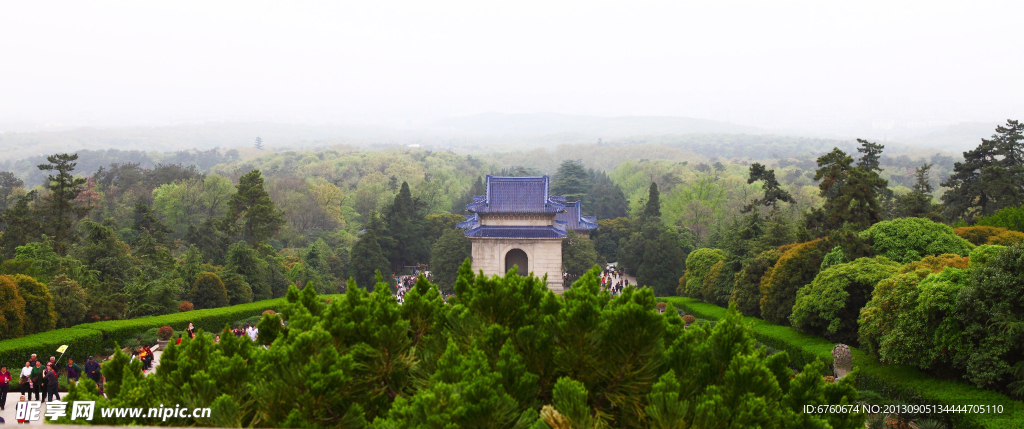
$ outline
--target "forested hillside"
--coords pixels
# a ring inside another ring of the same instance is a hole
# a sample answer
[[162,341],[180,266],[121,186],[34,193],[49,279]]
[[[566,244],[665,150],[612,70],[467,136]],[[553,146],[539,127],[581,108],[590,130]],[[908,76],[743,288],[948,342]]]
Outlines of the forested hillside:
[[[913,365],[936,376],[962,380],[1016,397],[1024,395],[1022,318],[1024,229],[1024,126],[1012,120],[957,162],[938,154],[927,160],[886,156],[886,146],[860,139],[850,152],[837,147],[824,154],[765,160],[709,158],[662,146],[563,146],[554,151],[475,156],[411,148],[367,151],[343,147],[317,151],[217,151],[152,154],[113,151],[91,152],[85,165],[77,154],[55,154],[38,161],[31,177],[44,176],[43,184],[31,185],[12,172],[0,172],[0,308],[0,338],[9,339],[98,320],[122,319],[228,306],[285,296],[292,286],[322,293],[343,293],[358,306],[357,289],[376,290],[373,300],[392,294],[396,276],[420,269],[431,270],[436,286],[416,286],[423,299],[433,300],[425,289],[438,290],[439,297],[472,306],[474,291],[458,281],[480,281],[461,268],[470,256],[470,242],[455,226],[473,196],[483,194],[483,175],[552,175],[551,193],[583,202],[584,214],[597,216],[600,228],[589,236],[573,235],[563,242],[563,271],[583,291],[566,293],[584,301],[600,300],[611,314],[631,299],[647,309],[653,296],[692,296],[832,341],[861,346],[886,362]],[[614,301],[585,275],[591,266],[614,261],[647,292],[630,289]],[[380,417],[399,423],[411,418],[401,413],[421,398],[410,401],[366,402],[365,418]],[[548,385],[540,390],[545,404],[553,386],[555,408],[568,406],[550,369],[536,367]],[[674,387],[671,373],[657,372],[641,382],[643,395]],[[595,418],[627,421],[634,418],[592,402]],[[529,422],[530,394],[514,405]],[[712,341],[714,331],[686,341]],[[455,353],[431,347],[437,357]],[[291,311],[326,311],[306,306]]]

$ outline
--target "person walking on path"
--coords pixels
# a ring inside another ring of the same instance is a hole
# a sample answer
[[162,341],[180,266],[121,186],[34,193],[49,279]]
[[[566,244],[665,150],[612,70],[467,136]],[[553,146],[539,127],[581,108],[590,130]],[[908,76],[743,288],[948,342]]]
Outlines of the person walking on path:
[[9,388],[9,383],[12,378],[10,373],[5,365],[0,366],[0,410],[4,410],[7,399]]
[[42,401],[42,397],[45,392],[43,389],[43,379],[44,375],[43,372],[42,363],[37,360],[33,369],[31,373],[32,393],[35,394],[36,401]]
[[20,375],[20,379],[19,384],[20,390],[22,397],[30,396],[31,388],[31,378],[32,368],[29,361],[26,361],[25,365],[22,369]]
[[92,380],[98,384],[100,381],[101,373],[100,368],[100,364],[94,360],[93,356],[89,356],[85,365],[85,375]]
[[68,381],[73,381],[77,382],[79,380],[81,373],[81,367],[74,363],[73,359],[69,357],[68,362],[66,369],[66,374]]
[[48,396],[47,397],[47,402],[53,402],[55,396],[58,402],[61,400],[60,396],[58,392],[59,382],[58,376],[54,365],[47,365],[46,371],[47,389]]
[[37,354],[32,353],[30,358],[29,360],[30,366],[31,368],[35,368],[38,360],[37,358]]

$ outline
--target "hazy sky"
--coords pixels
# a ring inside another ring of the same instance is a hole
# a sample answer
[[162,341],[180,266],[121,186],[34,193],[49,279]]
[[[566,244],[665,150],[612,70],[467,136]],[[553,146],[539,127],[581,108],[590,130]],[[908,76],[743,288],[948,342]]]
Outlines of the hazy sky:
[[852,121],[958,121],[1024,118],[1023,2],[840,2],[720,1],[626,2],[493,1],[223,2],[65,2],[11,1],[0,3],[0,121],[107,125],[219,119],[332,122],[391,121],[398,123],[485,112],[549,112],[596,115],[681,115],[773,127],[842,124]]

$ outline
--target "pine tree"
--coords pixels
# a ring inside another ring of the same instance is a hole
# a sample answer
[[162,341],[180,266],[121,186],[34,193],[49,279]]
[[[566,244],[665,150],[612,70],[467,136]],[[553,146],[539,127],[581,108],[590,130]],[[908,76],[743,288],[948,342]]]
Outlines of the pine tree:
[[649,188],[649,193],[644,210],[643,215],[644,219],[656,218],[660,218],[661,214],[660,195],[657,184],[652,182]]
[[588,174],[591,185],[583,202],[583,210],[586,214],[595,216],[599,219],[613,219],[627,216],[628,203],[621,187],[610,179],[605,172],[590,170]]
[[149,205],[142,201],[138,201],[135,206],[134,217],[134,221],[132,229],[141,234],[146,233],[153,237],[159,244],[163,245],[167,244],[167,235],[172,232],[156,215]]
[[23,187],[24,183],[21,179],[17,177],[11,172],[3,171],[5,172],[0,172],[0,214],[8,208],[9,201],[17,188]]
[[20,196],[15,204],[0,214],[0,223],[4,224],[5,228],[0,236],[0,256],[11,259],[15,254],[17,247],[22,246],[30,242],[38,240],[43,230],[42,223],[30,204],[34,202],[37,196],[36,191],[30,191],[26,195]]
[[551,182],[550,192],[554,195],[560,195],[565,197],[567,201],[571,202],[584,199],[590,186],[588,182],[588,177],[587,172],[580,163],[572,160],[566,160],[561,163]]
[[949,188],[941,197],[949,218],[971,221],[980,217],[991,215],[1006,207],[1016,207],[1024,204],[1024,123],[1008,119],[1006,126],[998,126],[994,135],[989,139],[984,139],[976,149],[962,153],[965,161],[955,163],[953,172],[941,186]]
[[750,167],[747,183],[751,184],[757,181],[761,181],[764,189],[764,197],[760,199],[754,199],[748,205],[743,208],[743,212],[749,212],[758,206],[769,207],[775,212],[778,202],[787,202],[791,204],[795,203],[795,201],[790,193],[782,189],[775,176],[774,170],[769,170],[759,163],[753,163]]
[[72,229],[76,221],[87,213],[90,208],[76,204],[75,201],[86,182],[84,178],[72,176],[78,158],[77,154],[70,155],[65,153],[52,155],[47,157],[48,164],[38,164],[38,169],[44,171],[56,171],[56,175],[52,174],[48,175],[45,183],[50,192],[44,199],[42,208],[38,215],[45,219],[43,223],[44,232],[53,237],[53,243],[58,254],[65,255],[74,237]]
[[383,227],[382,223],[376,213],[371,213],[366,229],[359,238],[352,249],[350,272],[357,285],[368,290],[373,290],[376,272],[389,273],[390,265],[382,250],[379,240],[378,235]]
[[807,229],[816,231],[819,236],[827,235],[829,231],[838,230],[848,225],[855,230],[861,230],[881,220],[883,210],[878,198],[878,190],[886,187],[886,181],[880,178],[872,166],[875,155],[873,144],[865,142],[868,151],[862,160],[862,167],[853,167],[853,158],[837,148],[830,153],[818,158],[817,163],[819,168],[813,178],[819,182],[820,195],[826,199],[824,207],[812,210],[807,217]]
[[[255,249],[243,242],[237,242],[229,247],[226,258],[226,269],[230,272],[240,275],[249,286],[253,295],[252,300],[258,301],[272,298],[272,294],[270,286],[266,281],[268,264]],[[192,252],[193,247],[188,251]]]
[[[232,232],[240,230],[240,235],[254,248],[276,234],[278,230],[285,222],[282,215],[275,207],[263,185],[264,181],[259,170],[253,170],[241,177],[237,186],[237,192],[233,195],[228,203],[228,211],[222,225],[226,231]],[[238,224],[241,219],[241,225]]]
[[391,264],[392,271],[399,271],[402,267],[420,263],[428,259],[430,250],[427,238],[424,234],[425,226],[425,205],[418,199],[412,198],[408,182],[402,182],[400,189],[393,202],[387,209],[384,215],[384,220],[387,226],[388,238],[383,244],[382,248]]
[[445,231],[433,246],[430,266],[434,282],[447,294],[453,293],[459,269],[465,260],[471,257],[472,246],[470,241],[461,230],[454,229]]
[[939,211],[941,207],[933,202],[933,187],[930,182],[929,173],[932,164],[925,164],[915,170],[916,183],[914,185],[911,192],[896,199],[896,215],[899,217],[917,217],[926,218],[935,221],[939,221],[941,217]]

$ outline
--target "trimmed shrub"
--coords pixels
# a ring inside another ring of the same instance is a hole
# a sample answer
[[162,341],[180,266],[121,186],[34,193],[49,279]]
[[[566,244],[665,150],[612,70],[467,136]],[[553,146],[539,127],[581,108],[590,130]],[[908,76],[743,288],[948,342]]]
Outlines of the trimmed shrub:
[[87,303],[87,296],[84,289],[75,281],[63,274],[59,274],[49,283],[49,290],[52,295],[57,316],[57,326],[62,327],[71,327],[83,321],[88,311]]
[[31,277],[20,274],[13,276],[13,280],[17,285],[19,294],[25,301],[25,319],[23,327],[23,331],[25,335],[50,331],[56,327],[57,317],[52,297],[47,286]]
[[998,235],[1002,232],[1009,231],[1005,228],[988,226],[971,226],[967,227],[954,228],[954,233],[960,237],[970,242],[976,246],[986,244],[990,238]]
[[[952,318],[957,296],[962,288],[968,285],[970,276],[969,271],[953,268],[948,268],[941,272],[929,275],[920,281],[916,293],[910,292],[911,296],[906,299],[915,299],[914,305],[894,315],[896,322],[890,332],[883,335],[879,345],[879,355],[883,361],[901,364],[908,364],[925,369],[932,368],[934,364],[939,363],[947,369],[956,350],[960,348],[954,344],[960,341],[962,330]],[[937,342],[947,344],[940,349],[934,349],[933,345],[940,336],[946,338]]]
[[1007,207],[992,215],[981,218],[977,221],[975,225],[982,226],[1003,227],[1013,231],[1024,232],[1024,206],[1020,207]]
[[892,331],[900,314],[909,311],[915,307],[918,293],[918,286],[921,281],[933,272],[926,268],[904,272],[905,266],[899,274],[880,281],[876,286],[872,294],[871,301],[862,309],[858,320],[859,330],[859,345],[872,354],[878,356],[881,340]]
[[77,327],[71,328],[59,329],[15,339],[6,339],[0,342],[0,364],[7,365],[14,376],[34,352],[44,359],[50,356],[57,356],[61,355],[55,351],[62,345],[69,345],[64,358],[70,357],[83,364],[88,356],[100,354],[104,351],[103,333],[97,330]]
[[950,253],[965,256],[976,246],[955,234],[952,228],[946,225],[921,218],[902,218],[888,221],[878,222],[860,233],[861,238],[870,239],[875,253],[880,256],[884,256],[893,261],[907,263],[923,259],[926,255],[938,255]]
[[[1021,322],[1024,318],[1024,245],[1019,244],[1008,247],[985,265],[972,270],[969,289],[965,288],[961,294],[954,296],[953,309],[956,314],[953,321],[945,321],[936,328],[934,350],[960,348],[955,363],[961,366],[969,380],[980,387],[1008,388],[1018,395],[1024,396],[1024,330]],[[923,289],[922,294],[921,300],[926,296]]]
[[717,262],[725,261],[725,252],[719,249],[709,248],[701,248],[695,250],[688,255],[685,262],[686,270],[683,276],[680,280],[679,288],[679,292],[684,295],[691,296],[701,296],[705,278]]
[[997,235],[988,238],[986,244],[1008,246],[1015,244],[1024,242],[1024,233],[1016,231],[1011,231],[1007,230],[1002,232]]
[[184,301],[179,304],[178,308],[179,312],[183,312],[192,311],[194,310],[194,307],[192,303],[187,301]]
[[829,267],[819,273],[811,283],[798,291],[791,317],[792,325],[800,331],[823,337],[832,341],[854,345],[857,341],[857,321],[862,308],[868,303],[878,282],[895,274],[901,266],[884,257],[874,258],[860,258],[854,261]]
[[970,261],[970,268],[977,268],[985,265],[995,258],[1007,248],[1005,246],[991,245],[983,245],[977,247],[971,252],[969,257]]
[[812,281],[816,275],[823,259],[824,253],[819,247],[820,239],[794,245],[783,252],[778,261],[766,274],[761,283],[761,297],[760,304],[762,316],[767,320],[780,325],[788,325],[798,290]]
[[938,273],[949,267],[964,269],[968,268],[970,264],[970,257],[965,257],[954,254],[945,254],[937,256],[931,255],[927,256],[919,261],[912,262],[901,267],[899,273],[905,273],[914,272],[921,269],[925,269],[932,273]]
[[218,332],[237,321],[260,315],[267,309],[279,309],[284,302],[284,298],[280,298],[235,306],[198,310],[187,312],[125,320],[107,321],[79,325],[74,329],[81,328],[102,331],[106,345],[113,346],[115,342],[124,345],[129,340],[134,338],[136,334],[150,329],[166,326],[180,332],[185,330],[191,321],[197,329],[202,329],[208,332]]
[[760,284],[767,271],[777,263],[782,253],[777,249],[773,249],[758,254],[755,258],[745,261],[740,271],[736,276],[729,303],[736,303],[738,311],[747,316],[761,317],[760,304],[761,295]]
[[[945,413],[920,416],[946,420],[958,429],[1013,429],[1024,427],[1024,404],[1000,393],[981,389],[953,380],[935,378],[909,366],[885,364],[880,363],[872,356],[855,347],[851,347],[855,369],[859,371],[856,380],[858,389],[873,391],[891,401],[900,401],[911,404],[945,406],[954,406],[974,403],[997,404],[1003,406],[1006,411],[1001,414],[955,414]],[[790,367],[801,368],[807,363],[820,359],[830,365],[832,361],[831,353],[834,343],[821,338],[801,333],[792,328],[774,325],[760,319],[748,317],[743,320],[751,326],[755,339],[761,344],[787,353],[791,357]],[[726,309],[691,298],[677,297],[661,298],[682,310],[707,320],[725,319]]]
[[215,273],[205,272],[198,275],[193,285],[192,294],[192,301],[196,308],[201,309],[207,309],[223,307],[229,305],[229,300],[225,285]]
[[705,276],[701,289],[701,296],[704,301],[713,303],[717,305],[727,305],[735,282],[735,271],[731,267],[736,263],[729,263],[723,260],[714,264]]
[[682,317],[682,319],[685,324],[691,324],[695,322],[696,321],[696,317],[690,314],[688,314]]
[[0,276],[0,338],[7,339],[20,337],[24,334],[25,312],[25,300],[20,296],[17,285],[11,276]]

